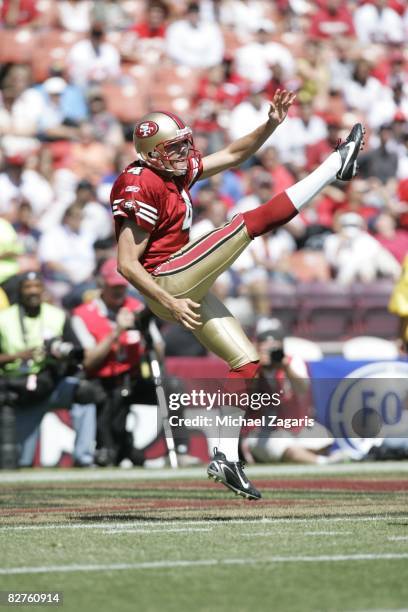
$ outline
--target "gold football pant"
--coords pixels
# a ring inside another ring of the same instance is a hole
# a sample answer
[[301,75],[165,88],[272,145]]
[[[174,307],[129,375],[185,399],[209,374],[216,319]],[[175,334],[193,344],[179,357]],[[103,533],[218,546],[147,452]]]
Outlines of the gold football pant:
[[[179,298],[189,298],[202,304],[200,311],[202,326],[192,332],[201,344],[228,363],[231,369],[237,368],[247,363],[259,360],[258,354],[239,323],[220,300],[208,291],[218,276],[228,268],[251,242],[242,214],[238,214],[229,223],[206,234],[186,245],[153,271],[152,276],[157,283],[170,294]],[[175,321],[170,312],[158,302],[147,298],[147,303],[154,314],[167,321]]]

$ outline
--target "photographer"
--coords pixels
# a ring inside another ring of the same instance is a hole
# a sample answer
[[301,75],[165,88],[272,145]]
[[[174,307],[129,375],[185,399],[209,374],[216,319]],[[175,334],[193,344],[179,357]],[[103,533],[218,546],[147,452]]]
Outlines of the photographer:
[[127,294],[128,283],[117,271],[117,265],[115,259],[109,259],[102,266],[100,271],[101,291],[98,297],[74,309],[72,323],[75,333],[86,352],[84,364],[89,380],[98,381],[106,395],[106,400],[97,406],[97,441],[96,462],[102,466],[120,464],[122,459],[128,458],[135,464],[143,464],[143,453],[133,447],[132,437],[126,430],[126,419],[131,403],[156,405],[155,389],[148,372],[141,370],[146,337],[152,338],[157,352],[163,355],[163,346],[160,334],[155,324],[150,320],[143,303]]
[[27,272],[19,278],[17,286],[17,302],[10,307],[0,312],[0,361],[2,402],[13,406],[15,410],[17,442],[20,448],[19,466],[32,466],[40,425],[44,413],[55,408],[70,407],[76,402],[72,415],[76,438],[74,452],[74,461],[79,464],[90,464],[92,460],[92,447],[95,436],[95,405],[87,402],[92,398],[77,376],[67,376],[69,367],[75,371],[83,355],[82,349],[74,347],[75,338],[64,310],[43,301],[44,286],[41,276],[36,272]]
[[[256,337],[256,342],[262,368],[257,384],[260,391],[270,393],[277,392],[281,393],[281,404],[283,411],[278,415],[298,419],[311,416],[310,380],[306,364],[298,355],[286,355],[284,348],[284,331],[282,325],[278,319],[260,320]],[[285,461],[299,463],[326,463],[326,458],[318,453],[330,446],[333,441],[328,431],[317,422],[313,426],[298,428],[294,431],[285,429],[267,429],[251,431],[249,436],[241,441],[241,450],[246,462],[268,462]]]

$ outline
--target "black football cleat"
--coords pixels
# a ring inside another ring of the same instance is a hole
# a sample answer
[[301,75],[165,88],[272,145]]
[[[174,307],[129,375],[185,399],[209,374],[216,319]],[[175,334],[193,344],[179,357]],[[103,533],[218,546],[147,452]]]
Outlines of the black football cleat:
[[357,164],[357,158],[358,154],[363,147],[364,143],[363,139],[365,130],[361,123],[356,123],[351,130],[350,133],[344,142],[338,144],[336,149],[340,154],[342,162],[341,167],[336,176],[339,180],[348,181],[352,179],[357,172],[358,167]]
[[208,467],[207,471],[208,477],[223,484],[237,494],[249,500],[257,500],[261,498],[261,494],[251,483],[246,476],[243,470],[243,463],[239,461],[237,462],[228,462],[225,455],[214,448],[214,457]]

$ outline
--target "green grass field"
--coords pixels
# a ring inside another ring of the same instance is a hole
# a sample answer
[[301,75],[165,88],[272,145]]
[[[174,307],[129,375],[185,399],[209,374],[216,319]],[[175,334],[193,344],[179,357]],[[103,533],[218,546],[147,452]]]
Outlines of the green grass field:
[[146,471],[138,470],[38,470],[0,473],[0,591],[63,591],[65,611],[138,611],[279,612],[408,610],[408,463],[384,463],[312,468],[270,466],[248,469],[248,474],[265,495],[261,502],[248,502],[236,497],[221,486],[207,480],[204,469]]

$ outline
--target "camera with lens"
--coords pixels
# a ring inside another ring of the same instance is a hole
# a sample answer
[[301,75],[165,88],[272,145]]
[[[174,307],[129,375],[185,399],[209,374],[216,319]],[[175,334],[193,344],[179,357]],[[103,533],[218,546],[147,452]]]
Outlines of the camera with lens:
[[59,338],[53,338],[45,341],[44,346],[47,356],[51,357],[58,360],[60,359],[64,360],[75,361],[82,361],[84,354],[84,348],[76,346],[72,343],[64,341]]
[[272,364],[281,364],[285,356],[284,350],[281,348],[275,348],[277,349],[272,349],[269,354],[270,360]]

